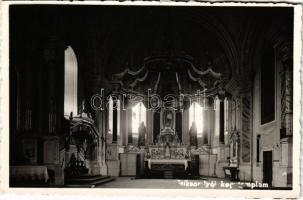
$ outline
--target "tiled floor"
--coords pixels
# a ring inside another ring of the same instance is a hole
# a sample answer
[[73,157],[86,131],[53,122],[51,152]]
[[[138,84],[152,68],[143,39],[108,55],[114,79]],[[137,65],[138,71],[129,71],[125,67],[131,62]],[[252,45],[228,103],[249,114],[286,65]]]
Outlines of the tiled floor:
[[98,186],[100,188],[143,188],[150,189],[148,188],[165,189],[199,189],[241,189],[245,183],[237,182],[230,182],[229,180],[217,178],[203,178],[196,180],[189,180],[167,179],[137,179],[129,177],[117,177],[114,181]]

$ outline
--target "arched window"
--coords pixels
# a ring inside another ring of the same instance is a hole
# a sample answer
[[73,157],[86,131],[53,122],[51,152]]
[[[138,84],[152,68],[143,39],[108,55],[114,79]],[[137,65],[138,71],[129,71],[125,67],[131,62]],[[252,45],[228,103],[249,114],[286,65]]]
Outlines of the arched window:
[[203,108],[199,103],[195,102],[190,106],[189,111],[189,127],[191,127],[193,122],[195,122],[197,129],[197,137],[202,137],[203,131]]
[[77,89],[78,75],[77,73],[78,69],[76,56],[73,50],[69,45],[65,51],[65,63],[64,67],[65,71],[64,76],[64,114],[65,116],[69,116],[72,111],[74,116],[78,114],[77,95]]
[[272,121],[275,120],[275,107],[276,109],[275,100],[276,80],[275,75],[276,77],[275,66],[275,52],[273,47],[268,44],[267,45],[265,53],[262,58],[261,73],[261,124],[264,124]]
[[142,122],[143,122],[146,127],[146,109],[143,103],[141,102],[139,103],[138,103],[133,107],[132,108],[132,131],[133,137],[134,137],[138,138],[139,134],[139,127]]

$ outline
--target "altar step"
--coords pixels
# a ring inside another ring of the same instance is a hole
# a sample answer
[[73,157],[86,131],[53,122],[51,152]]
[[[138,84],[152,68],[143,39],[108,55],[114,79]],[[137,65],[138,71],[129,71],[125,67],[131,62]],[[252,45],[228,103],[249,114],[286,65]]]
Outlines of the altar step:
[[163,178],[166,179],[173,179],[174,178],[174,174],[173,171],[164,171],[163,174]]
[[66,187],[80,187],[91,188],[96,186],[99,185],[110,182],[114,180],[114,178],[108,176],[94,175],[83,175],[85,176],[80,176],[72,178],[66,181]]
[[158,169],[156,170],[151,170],[146,174],[145,178],[160,179],[187,179],[189,178],[189,174],[185,171],[183,170],[185,169],[180,170],[174,169],[164,169],[160,170]]

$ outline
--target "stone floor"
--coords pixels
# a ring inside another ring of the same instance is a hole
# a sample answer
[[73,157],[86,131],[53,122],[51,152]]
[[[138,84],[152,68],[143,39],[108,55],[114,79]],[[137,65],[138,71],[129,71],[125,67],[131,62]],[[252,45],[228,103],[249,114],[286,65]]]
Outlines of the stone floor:
[[216,178],[201,178],[197,180],[190,180],[168,179],[137,179],[130,177],[117,177],[114,181],[100,185],[99,184],[98,188],[143,188],[147,189],[151,188],[162,189],[215,189],[240,189],[252,186],[247,182],[232,182],[226,179]]

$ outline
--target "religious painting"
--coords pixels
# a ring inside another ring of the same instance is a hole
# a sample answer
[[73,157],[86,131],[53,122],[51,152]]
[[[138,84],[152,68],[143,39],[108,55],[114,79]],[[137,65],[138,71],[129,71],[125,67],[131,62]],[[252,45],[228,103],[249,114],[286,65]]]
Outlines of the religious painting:
[[163,125],[164,129],[173,129],[174,131],[175,120],[175,116],[173,111],[171,110],[164,110],[163,113]]

